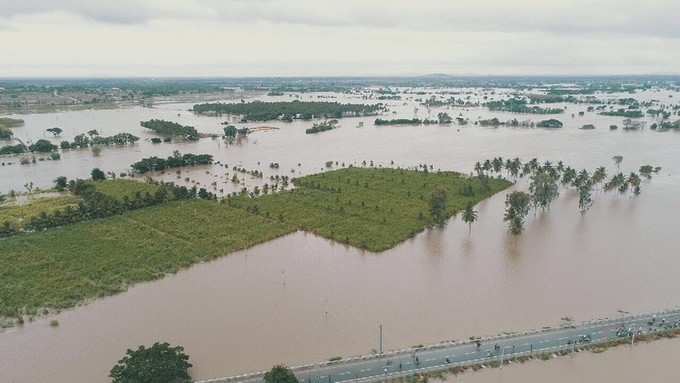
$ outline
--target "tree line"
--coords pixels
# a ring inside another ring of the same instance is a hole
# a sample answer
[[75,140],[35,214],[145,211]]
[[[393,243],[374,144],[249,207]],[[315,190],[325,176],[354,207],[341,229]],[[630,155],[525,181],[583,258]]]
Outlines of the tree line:
[[[493,159],[475,163],[474,171],[481,177],[487,174],[494,173],[500,176],[504,171],[511,177],[515,179],[529,176],[529,192],[515,191],[507,195],[504,219],[508,223],[511,233],[518,234],[522,232],[525,220],[531,208],[544,210],[549,209],[552,203],[559,197],[560,187],[572,187],[578,194],[578,208],[581,214],[585,214],[593,204],[593,192],[598,185],[605,192],[618,191],[621,195],[631,191],[637,197],[641,192],[642,177],[649,179],[662,168],[649,165],[644,165],[639,168],[639,172],[632,172],[627,175],[619,171],[608,178],[606,167],[600,167],[591,172],[585,169],[579,171],[565,164],[561,161],[554,163],[547,161],[541,164],[536,158],[524,163],[518,158],[504,160],[501,156]],[[623,160],[623,156],[613,156],[613,160],[618,169]]]
[[313,118],[340,118],[350,116],[358,116],[375,115],[384,108],[383,104],[343,104],[336,102],[314,102],[294,100],[287,102],[267,102],[259,101],[235,103],[206,103],[194,105],[193,110],[196,114],[229,115],[242,115],[242,122],[253,121],[266,121],[278,119],[285,121],[291,121],[295,119],[309,120]]
[[150,171],[159,171],[170,168],[174,168],[187,166],[208,165],[213,163],[213,156],[208,154],[194,154],[190,153],[182,154],[178,151],[174,151],[173,154],[165,159],[154,156],[143,159],[132,164],[131,167],[136,173],[143,174]]
[[129,211],[160,204],[174,200],[185,200],[198,198],[215,200],[216,196],[203,188],[178,186],[173,183],[156,182],[150,181],[159,186],[155,193],[144,192],[146,193],[136,192],[132,197],[124,196],[119,199],[96,190],[96,183],[106,179],[106,174],[101,170],[96,168],[91,171],[91,180],[77,179],[69,180],[64,176],[57,177],[54,181],[56,191],[67,191],[80,198],[77,206],[71,206],[48,213],[43,211],[37,216],[32,218],[20,229],[6,220],[0,227],[0,237],[6,237],[18,234],[23,231],[28,232],[41,231],[49,228],[58,227],[83,221],[99,218],[103,218],[122,214]]
[[146,121],[141,121],[140,125],[145,128],[149,129],[162,136],[177,137],[181,137],[190,141],[195,141],[200,138],[196,129],[191,126],[184,126],[175,122],[157,119],[153,119]]

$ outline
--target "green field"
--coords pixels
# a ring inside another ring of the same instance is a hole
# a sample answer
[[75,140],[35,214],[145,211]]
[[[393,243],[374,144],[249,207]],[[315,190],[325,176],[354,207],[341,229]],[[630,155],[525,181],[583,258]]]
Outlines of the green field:
[[[465,208],[468,203],[476,203],[509,186],[510,182],[490,178],[488,190],[483,190],[478,180],[465,177],[453,172],[429,173],[392,169],[351,168],[304,177],[296,181],[296,189],[291,192],[268,195],[253,199],[243,197],[232,200],[231,204],[269,218],[293,224],[304,230],[312,232],[334,240],[372,251],[384,251],[411,237],[433,223],[430,211],[430,200],[432,191],[441,187],[447,190],[449,216]],[[471,186],[475,195],[468,197],[460,194],[464,185]]]
[[88,299],[109,295],[125,290],[132,283],[156,279],[200,261],[207,260],[275,238],[292,230],[289,226],[269,221],[240,209],[230,208],[211,201],[174,202],[164,205],[139,210],[107,219],[85,222],[40,233],[21,235],[0,241],[0,260],[3,266],[0,270],[0,315],[12,317],[22,312],[30,315],[45,307],[60,309],[73,306]]
[[[429,209],[432,190],[447,189],[448,214],[453,215],[470,203],[475,203],[509,186],[507,181],[490,178],[487,189],[478,181],[452,172],[430,173],[390,169],[374,169],[352,168],[298,178],[295,190],[253,198],[243,197],[233,198],[224,203],[203,200],[177,201],[129,212],[119,216],[84,222],[43,232],[13,236],[0,242],[0,316],[12,317],[37,313],[43,308],[60,309],[71,307],[89,299],[114,294],[137,282],[156,279],[198,262],[211,259],[264,242],[299,229],[372,251],[381,251],[392,247],[434,223]],[[126,196],[125,185],[134,190],[145,184],[116,181],[115,184],[103,183],[96,186],[111,195]],[[473,191],[466,196],[461,194],[465,185]]]
[[0,128],[13,128],[17,127],[22,126],[24,125],[24,121],[21,119],[17,119],[5,117],[0,117]]
[[97,182],[93,182],[96,191],[100,192],[114,198],[121,200],[126,196],[131,199],[134,198],[136,193],[144,194],[148,193],[153,195],[159,188],[159,186],[155,184],[125,179],[117,179],[115,180],[106,180]]
[[49,193],[50,196],[43,196],[44,193],[37,193],[26,198],[30,199],[24,203],[19,203],[13,198],[6,201],[0,205],[0,224],[7,222],[14,225],[19,228],[23,227],[23,223],[29,221],[31,218],[36,217],[42,213],[52,213],[57,210],[65,209],[68,206],[76,207],[80,198],[67,194],[53,196]]
[[[0,226],[6,222],[19,228],[23,227],[24,223],[30,221],[31,218],[39,216],[43,212],[48,214],[53,213],[57,210],[62,210],[69,206],[76,207],[80,201],[80,197],[65,192],[61,193],[49,192],[40,192],[21,196],[27,200],[20,203],[18,203],[16,198],[11,198],[0,204]],[[96,191],[121,200],[126,196],[132,200],[137,192],[143,194],[148,193],[153,194],[159,189],[158,185],[137,181],[120,179],[92,182]]]

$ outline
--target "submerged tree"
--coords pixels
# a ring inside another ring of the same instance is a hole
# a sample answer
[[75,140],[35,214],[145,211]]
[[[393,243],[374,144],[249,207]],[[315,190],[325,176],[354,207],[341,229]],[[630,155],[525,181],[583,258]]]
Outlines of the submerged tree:
[[469,233],[471,232],[471,228],[472,224],[476,221],[478,217],[478,213],[473,208],[472,204],[468,204],[462,214],[462,219],[469,227]]
[[611,191],[617,189],[619,189],[625,182],[626,184],[625,176],[621,173],[619,173],[615,175],[604,185],[606,191]]
[[433,219],[437,224],[441,225],[445,222],[448,217],[447,212],[447,194],[446,190],[442,188],[437,188],[432,194],[430,204],[430,208]]
[[550,207],[550,205],[559,195],[558,177],[552,174],[548,171],[541,170],[534,173],[531,177],[530,190],[532,202],[537,209],[539,207],[544,210]]
[[615,155],[617,156],[613,156],[612,159],[619,170],[620,170],[620,166],[623,160],[623,156],[619,155]]
[[505,203],[506,207],[504,218],[504,221],[509,222],[509,226],[511,233],[516,235],[521,233],[523,229],[525,219],[529,212],[531,200],[531,196],[525,192],[515,191],[507,195]]
[[605,167],[600,167],[595,170],[595,171],[592,176],[591,180],[594,186],[602,183],[606,179],[607,175]]
[[577,189],[579,196],[579,210],[583,215],[592,205],[592,193],[593,183],[592,178],[589,177],[578,183]]
[[57,127],[52,127],[54,128],[49,128],[45,130],[50,133],[55,137],[60,136],[63,131],[61,128]]
[[633,192],[636,196],[640,194],[641,189],[640,191],[641,178],[634,172],[632,172],[629,176],[627,181],[631,188],[632,188]]

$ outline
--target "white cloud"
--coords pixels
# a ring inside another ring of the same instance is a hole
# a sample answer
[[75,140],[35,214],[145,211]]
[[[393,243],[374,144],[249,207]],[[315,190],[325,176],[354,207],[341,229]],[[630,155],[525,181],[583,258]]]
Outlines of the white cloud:
[[0,76],[39,75],[269,75],[418,74],[433,72],[460,74],[514,74],[537,73],[563,74],[678,73],[675,65],[680,58],[680,28],[676,28],[673,16],[680,12],[680,2],[660,0],[637,1],[617,0],[584,1],[495,0],[421,0],[417,1],[357,0],[332,1],[312,0],[149,0],[86,1],[66,0],[0,0],[0,39],[4,56],[0,63]]

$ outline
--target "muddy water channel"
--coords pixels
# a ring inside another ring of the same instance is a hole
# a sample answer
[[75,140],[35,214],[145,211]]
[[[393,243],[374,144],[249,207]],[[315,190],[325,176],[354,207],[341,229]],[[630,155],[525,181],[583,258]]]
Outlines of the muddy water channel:
[[[378,323],[383,323],[386,349],[557,324],[565,315],[579,320],[616,315],[618,309],[634,312],[677,306],[680,239],[675,218],[680,208],[680,136],[673,132],[608,130],[608,126],[623,119],[589,114],[572,118],[570,112],[560,116],[566,127],[556,130],[462,126],[372,126],[372,118],[341,119],[339,129],[315,135],[304,135],[310,123],[260,123],[282,129],[251,134],[245,141],[229,146],[219,140],[203,139],[197,143],[153,145],[145,140],[133,147],[104,149],[98,158],[87,150],[64,153],[61,160],[0,167],[0,191],[20,190],[28,180],[46,188],[57,175],[86,177],[93,166],[118,172],[125,171],[131,162],[150,155],[169,155],[173,150],[214,154],[217,161],[275,174],[296,176],[319,171],[328,160],[350,163],[373,160],[376,164],[410,166],[426,163],[439,168],[470,172],[475,162],[496,156],[562,161],[577,168],[607,166],[610,173],[617,171],[610,157],[623,154],[622,172],[631,172],[644,163],[663,167],[662,173],[643,185],[642,195],[635,197],[596,193],[594,207],[583,217],[578,212],[576,194],[565,189],[549,211],[531,216],[522,236],[510,237],[502,221],[505,192],[479,204],[479,220],[470,231],[458,220],[452,220],[445,228],[428,230],[388,251],[376,255],[300,232],[191,268],[162,280],[133,286],[128,292],[0,332],[0,382],[106,382],[109,369],[127,348],[160,340],[183,345],[192,357],[194,378],[206,378],[268,368],[275,363],[294,364],[368,352],[377,347]],[[70,136],[95,128],[103,135],[126,131],[148,139],[137,122],[150,118],[164,118],[196,126],[202,132],[219,132],[222,119],[196,116],[186,111],[191,106],[174,104],[150,108],[69,112],[23,116],[27,126],[14,130],[21,139],[38,139],[46,127],[58,125]],[[218,165],[183,173],[200,184],[217,183],[230,192],[229,171]],[[473,119],[495,116],[502,120],[521,117],[478,109],[448,109]],[[413,117],[415,103],[394,102],[395,117]],[[598,127],[589,131],[577,129],[590,122]],[[269,162],[280,162],[280,170],[269,170]],[[155,176],[174,180],[174,173]],[[60,322],[58,328],[49,325],[54,318]],[[569,104],[573,112],[586,108]],[[545,116],[522,116],[540,121]]]

